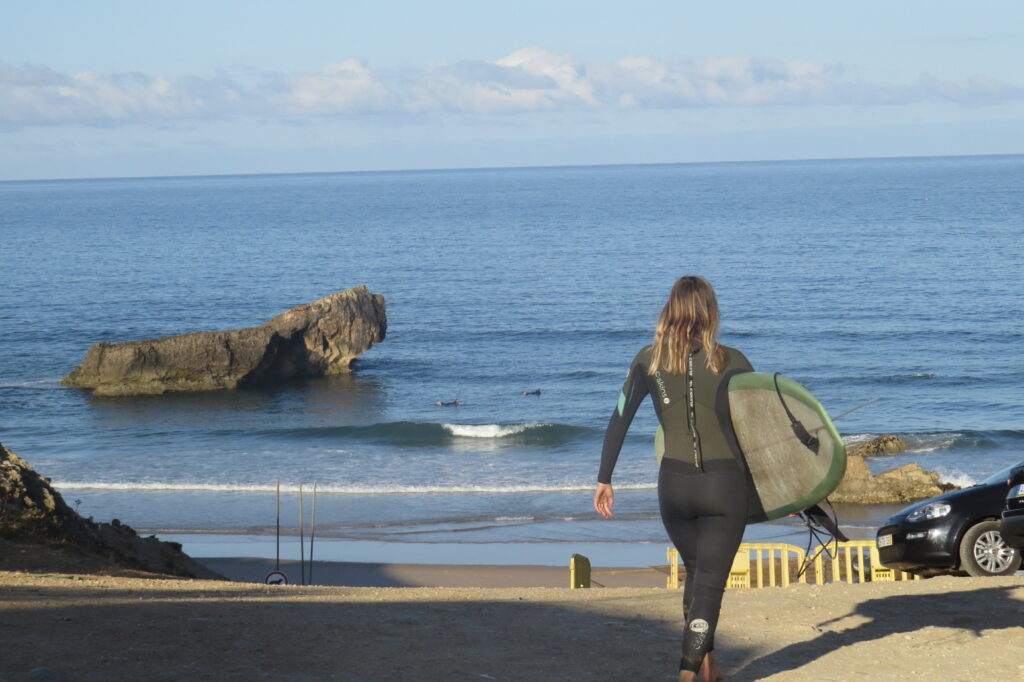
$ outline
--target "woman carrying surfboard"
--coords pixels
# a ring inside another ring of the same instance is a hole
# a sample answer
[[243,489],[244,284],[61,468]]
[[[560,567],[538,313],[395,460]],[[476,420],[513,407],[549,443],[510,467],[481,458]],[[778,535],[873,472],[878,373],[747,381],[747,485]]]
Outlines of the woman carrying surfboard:
[[595,510],[605,518],[611,517],[614,501],[611,477],[627,431],[642,400],[650,393],[661,426],[658,492],[661,515],[667,533],[682,556],[686,570],[683,600],[684,630],[679,678],[683,682],[695,680],[699,670],[705,682],[722,678],[712,653],[714,636],[728,574],[742,537],[748,514],[748,479],[729,416],[728,387],[731,376],[754,370],[740,351],[718,344],[719,312],[712,285],[699,276],[686,276],[677,280],[659,317],[652,344],[641,349],[633,361],[606,432],[594,501]]

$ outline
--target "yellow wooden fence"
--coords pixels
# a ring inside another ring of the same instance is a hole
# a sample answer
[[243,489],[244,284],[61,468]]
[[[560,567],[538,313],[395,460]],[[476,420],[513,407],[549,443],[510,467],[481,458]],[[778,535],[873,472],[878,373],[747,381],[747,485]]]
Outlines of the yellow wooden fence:
[[[854,540],[830,543],[825,547],[820,546],[812,550],[806,570],[801,573],[806,557],[804,549],[785,543],[741,543],[734,559],[726,587],[733,589],[788,586],[793,582],[821,584],[841,582],[849,583],[876,582],[889,582],[897,580],[919,580],[921,577],[882,566],[874,540]],[[669,547],[667,553],[669,568],[667,588],[679,588],[679,555],[675,547]]]
[[[788,586],[793,582],[818,584],[837,583],[891,582],[897,580],[919,580],[920,576],[894,570],[882,565],[875,542],[871,540],[854,540],[843,542],[836,542],[813,549],[808,562],[804,549],[785,543],[741,543],[733,561],[727,584],[728,589],[737,589]],[[670,546],[667,550],[668,566],[655,566],[645,569],[592,572],[589,560],[584,555],[574,554],[570,560],[570,586],[574,589],[603,585],[592,579],[592,575],[660,571],[667,573],[666,586],[671,589],[680,588],[680,563],[678,550]]]

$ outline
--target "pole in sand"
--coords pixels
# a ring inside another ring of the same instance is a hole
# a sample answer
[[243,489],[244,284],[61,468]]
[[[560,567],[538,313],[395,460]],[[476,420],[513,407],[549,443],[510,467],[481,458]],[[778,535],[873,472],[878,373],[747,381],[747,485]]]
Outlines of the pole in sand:
[[305,585],[305,558],[304,535],[304,522],[303,499],[303,487],[301,483],[299,485],[299,513],[300,543],[300,570],[301,576],[300,581],[300,585]]
[[309,575],[309,584],[312,584],[313,562],[313,553],[315,534],[316,516],[317,482],[314,480],[312,498],[312,515],[310,533]]
[[276,483],[276,556],[275,571],[280,571],[280,480],[278,479]]
[[276,553],[275,570],[269,573],[264,580],[265,584],[272,585],[288,585],[287,576],[280,571],[280,525],[281,517],[280,494],[280,480],[277,478],[276,485]]

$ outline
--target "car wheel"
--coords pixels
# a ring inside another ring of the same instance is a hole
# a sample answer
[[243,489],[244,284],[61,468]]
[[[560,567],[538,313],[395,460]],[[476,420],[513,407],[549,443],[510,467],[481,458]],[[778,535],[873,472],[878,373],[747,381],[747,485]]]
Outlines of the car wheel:
[[979,577],[1011,575],[1020,568],[1022,560],[1020,551],[1007,546],[1000,533],[998,521],[985,520],[968,529],[961,542],[959,552],[962,569],[972,576]]

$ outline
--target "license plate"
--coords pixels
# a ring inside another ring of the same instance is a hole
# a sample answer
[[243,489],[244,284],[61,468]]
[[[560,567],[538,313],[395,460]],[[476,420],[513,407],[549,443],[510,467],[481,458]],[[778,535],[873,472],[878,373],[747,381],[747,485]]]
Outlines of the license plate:
[[877,537],[877,547],[882,548],[891,546],[893,543],[893,534],[888,534]]

